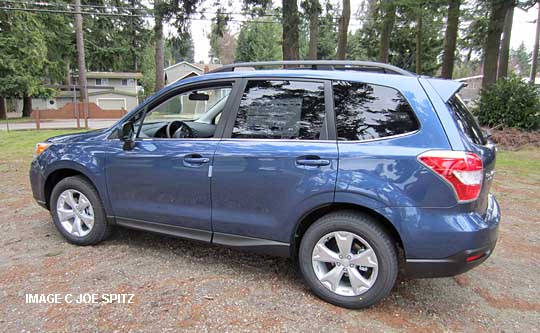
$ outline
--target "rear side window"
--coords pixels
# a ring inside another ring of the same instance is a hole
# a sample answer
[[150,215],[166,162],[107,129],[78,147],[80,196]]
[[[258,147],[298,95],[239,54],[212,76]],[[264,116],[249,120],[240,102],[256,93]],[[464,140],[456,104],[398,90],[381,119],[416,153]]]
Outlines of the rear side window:
[[412,132],[419,128],[419,124],[411,107],[406,100],[397,90],[382,86],[352,82],[342,81],[333,83],[334,105],[336,116],[337,135],[339,140],[368,140],[382,138]]
[[325,116],[324,93],[324,84],[319,82],[294,81],[282,80],[258,80],[248,82],[242,98],[232,133],[233,138],[283,139],[319,140],[324,123]]
[[458,95],[454,95],[448,102],[449,109],[451,110],[462,132],[473,142],[480,145],[486,144],[487,142],[483,135],[481,129],[473,115],[470,112],[461,99]]

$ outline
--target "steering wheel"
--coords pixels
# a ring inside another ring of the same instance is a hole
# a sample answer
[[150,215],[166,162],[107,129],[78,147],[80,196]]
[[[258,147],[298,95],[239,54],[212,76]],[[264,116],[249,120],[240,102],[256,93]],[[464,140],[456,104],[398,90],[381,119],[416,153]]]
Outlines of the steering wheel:
[[169,138],[173,138],[176,131],[184,125],[184,124],[182,121],[174,120],[167,124],[166,131],[166,136]]
[[194,137],[193,132],[193,131],[188,125],[183,122],[179,122],[181,123],[179,128],[173,133],[173,138],[190,138]]

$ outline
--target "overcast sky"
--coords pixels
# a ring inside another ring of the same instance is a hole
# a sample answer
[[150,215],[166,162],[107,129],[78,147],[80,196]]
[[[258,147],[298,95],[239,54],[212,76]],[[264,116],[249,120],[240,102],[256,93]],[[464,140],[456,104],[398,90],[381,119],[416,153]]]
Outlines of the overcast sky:
[[[534,46],[535,26],[534,21],[536,20],[538,12],[538,5],[536,5],[527,12],[517,9],[514,12],[513,30],[511,36],[511,48],[517,48],[523,41],[530,52]],[[207,35],[210,30],[211,20],[192,20],[191,30],[194,42],[195,54],[195,61],[198,62],[202,61],[207,63],[209,60],[208,55],[210,47]],[[349,30],[353,31],[359,28],[360,22],[356,19],[355,14],[359,8],[363,0],[351,0],[352,15]],[[232,1],[232,5],[227,5],[228,12],[241,12],[241,1]],[[216,11],[212,6],[213,0],[205,0],[202,7],[207,11]],[[239,23],[231,23],[231,29],[236,32],[239,28]],[[241,16],[236,15],[231,18],[237,20],[246,19]],[[281,1],[274,0],[275,6],[280,6]],[[207,14],[206,18],[211,19],[213,15]],[[340,0],[332,0],[333,3],[340,3]],[[168,31],[171,31],[169,27]]]

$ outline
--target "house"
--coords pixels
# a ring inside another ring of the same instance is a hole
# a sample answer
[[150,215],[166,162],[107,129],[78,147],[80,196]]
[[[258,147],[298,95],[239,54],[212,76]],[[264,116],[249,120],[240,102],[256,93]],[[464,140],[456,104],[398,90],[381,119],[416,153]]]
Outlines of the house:
[[483,75],[478,75],[474,76],[455,79],[458,81],[466,84],[467,85],[460,90],[460,95],[464,101],[468,104],[471,102],[476,100],[480,96],[480,92],[482,84]]
[[[139,104],[138,95],[139,88],[137,80],[143,77],[141,73],[118,72],[87,72],[87,81],[89,112],[89,118],[118,118],[125,114]],[[74,118],[82,108],[78,105],[80,95],[76,73],[73,77],[73,85],[51,85],[47,87],[57,89],[57,93],[54,97],[45,99],[41,98],[33,98],[32,103],[33,117],[36,110],[40,110],[40,118]],[[17,101],[16,107],[18,112],[22,110],[22,101]]]
[[189,77],[198,76],[222,66],[221,64],[194,64],[184,61],[175,64],[170,66],[164,69],[165,73],[165,84],[167,85]]

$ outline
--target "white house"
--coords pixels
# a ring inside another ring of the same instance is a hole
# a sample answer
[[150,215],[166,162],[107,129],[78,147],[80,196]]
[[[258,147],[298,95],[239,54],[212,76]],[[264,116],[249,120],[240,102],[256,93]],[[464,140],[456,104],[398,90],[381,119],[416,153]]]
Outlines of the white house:
[[166,85],[173,83],[180,80],[194,76],[198,76],[222,66],[221,64],[194,64],[183,61],[176,64],[170,66],[164,69],[165,73],[165,81]]

